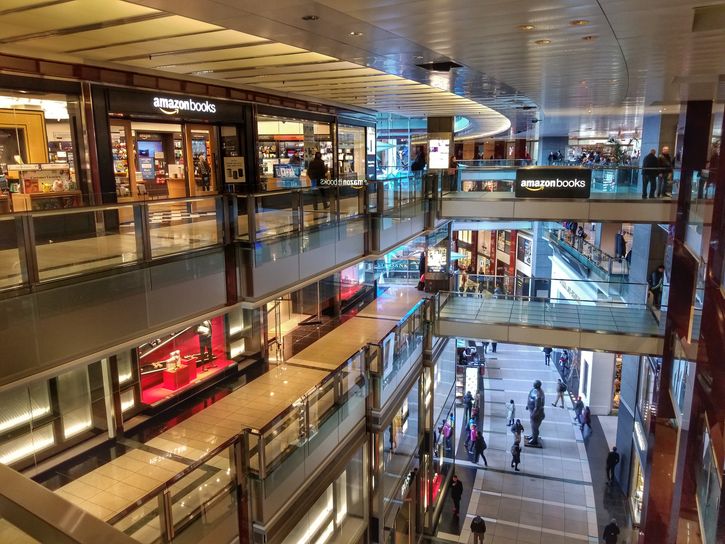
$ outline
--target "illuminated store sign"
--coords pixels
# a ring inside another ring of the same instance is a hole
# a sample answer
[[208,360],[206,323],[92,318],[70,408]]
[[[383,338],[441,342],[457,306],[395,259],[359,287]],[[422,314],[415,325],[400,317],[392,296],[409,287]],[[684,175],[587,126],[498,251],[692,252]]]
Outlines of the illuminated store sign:
[[207,100],[203,102],[188,98],[180,99],[164,97],[153,97],[153,107],[168,115],[175,115],[182,111],[186,111],[206,113],[216,113],[216,105]]
[[591,187],[591,170],[577,167],[564,168],[532,167],[530,168],[519,168],[516,175],[515,188],[515,194],[517,198],[568,198],[585,199],[590,197]]

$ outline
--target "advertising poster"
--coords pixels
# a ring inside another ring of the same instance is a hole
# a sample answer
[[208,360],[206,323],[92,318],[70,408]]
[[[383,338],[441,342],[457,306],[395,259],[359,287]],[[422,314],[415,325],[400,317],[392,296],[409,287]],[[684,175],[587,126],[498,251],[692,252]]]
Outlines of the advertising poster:
[[244,157],[223,157],[224,167],[224,173],[225,183],[231,184],[246,183],[245,174],[245,161]]
[[446,139],[431,139],[429,142],[429,169],[447,169],[449,166],[450,140]]

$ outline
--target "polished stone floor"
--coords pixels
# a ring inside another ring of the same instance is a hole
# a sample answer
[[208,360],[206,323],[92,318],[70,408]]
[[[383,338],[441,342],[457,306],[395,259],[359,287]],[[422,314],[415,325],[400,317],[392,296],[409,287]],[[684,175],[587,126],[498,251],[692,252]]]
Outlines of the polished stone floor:
[[[436,536],[439,541],[471,542],[470,523],[475,514],[482,516],[487,523],[486,544],[567,544],[596,543],[600,534],[591,472],[584,441],[578,426],[574,424],[571,401],[567,399],[565,409],[552,407],[557,376],[555,368],[545,366],[540,348],[499,343],[496,355],[489,351],[486,367],[483,422],[482,426],[488,446],[486,453],[488,468],[473,463],[461,440],[457,451],[456,471],[471,491],[464,493],[463,515],[455,518],[450,511],[451,502],[449,498]],[[510,448],[514,439],[506,424],[506,404],[511,398],[515,401],[517,413],[528,434],[530,425],[525,408],[527,395],[535,379],[541,379],[546,395],[546,417],[540,428],[544,449],[524,448],[519,473],[510,468]],[[462,426],[462,410],[458,409],[457,423]]]

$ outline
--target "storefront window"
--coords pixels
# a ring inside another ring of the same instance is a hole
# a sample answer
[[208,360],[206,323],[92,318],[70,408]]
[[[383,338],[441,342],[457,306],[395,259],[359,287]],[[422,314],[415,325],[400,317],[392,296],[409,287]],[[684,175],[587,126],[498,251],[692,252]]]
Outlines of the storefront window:
[[644,482],[644,476],[638,456],[634,455],[634,464],[630,489],[632,489],[630,497],[634,525],[639,525],[643,506]]
[[80,181],[78,173],[78,157],[84,148],[75,131],[81,126],[79,100],[77,96],[33,92],[32,96],[24,91],[0,91],[0,214],[15,211],[57,209],[83,205],[84,198],[81,190],[85,190]]
[[330,123],[308,120],[260,115],[257,122],[258,140],[258,153],[260,180],[263,190],[273,190],[277,188],[316,186],[319,179],[312,180],[308,174],[308,167],[318,151],[327,171],[327,178],[333,173],[333,146]]
[[366,143],[365,128],[345,125],[338,125],[338,157],[339,177],[342,179],[365,179],[366,149],[365,147]]
[[697,505],[699,512],[699,518],[702,524],[701,529],[705,538],[702,540],[707,543],[715,542],[719,515],[719,507],[722,485],[719,477],[716,457],[710,437],[708,421],[706,417],[701,449],[701,464],[697,476]]
[[648,357],[643,357],[640,377],[638,397],[638,409],[644,429],[648,427],[649,420],[655,408],[653,402],[654,390],[657,376],[661,363],[661,359]]

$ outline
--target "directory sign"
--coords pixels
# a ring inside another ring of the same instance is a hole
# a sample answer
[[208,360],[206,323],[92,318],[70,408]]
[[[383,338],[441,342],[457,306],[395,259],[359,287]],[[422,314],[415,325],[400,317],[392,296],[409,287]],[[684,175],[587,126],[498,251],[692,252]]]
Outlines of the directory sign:
[[431,139],[429,142],[429,169],[446,169],[449,167],[450,139]]
[[517,198],[553,198],[586,199],[590,197],[592,177],[591,169],[576,167],[527,167],[517,169],[515,184],[515,194]]

